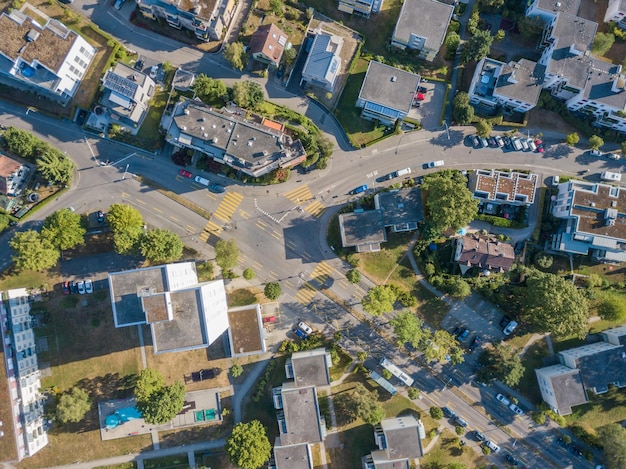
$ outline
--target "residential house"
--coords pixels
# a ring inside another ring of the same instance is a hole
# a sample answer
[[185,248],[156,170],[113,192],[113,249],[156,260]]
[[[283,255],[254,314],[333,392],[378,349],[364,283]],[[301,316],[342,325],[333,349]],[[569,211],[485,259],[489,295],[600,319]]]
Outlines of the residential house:
[[274,67],[278,67],[280,63],[284,49],[287,43],[288,37],[283,31],[273,24],[266,24],[258,27],[252,36],[248,47],[248,51],[254,59],[260,62],[268,64]]
[[423,212],[421,189],[418,187],[416,188],[393,190],[377,193],[374,198],[375,209],[382,211],[384,226],[394,232],[404,232],[417,230],[418,224],[424,220],[424,210]]
[[558,415],[569,415],[572,411],[572,407],[588,402],[587,391],[592,391],[596,394],[607,393],[609,384],[621,388],[626,387],[626,326],[619,326],[600,333],[601,341],[562,351],[557,354],[560,364],[535,370],[543,399]]
[[304,443],[285,446],[278,436],[275,441],[273,453],[274,453],[273,459],[269,462],[268,469],[314,469],[313,462],[313,458],[310,445]]
[[468,235],[456,239],[456,245],[454,259],[458,264],[463,275],[473,267],[477,267],[482,270],[488,270],[498,272],[505,272],[509,270],[515,261],[515,253],[512,245],[487,237],[482,237],[478,235]]
[[604,20],[605,23],[613,22],[617,24],[621,29],[626,29],[626,0],[609,0],[607,9],[605,13]]
[[564,13],[572,15],[577,15],[581,4],[581,0],[532,0],[526,10],[526,16],[537,16],[547,23],[551,22],[560,13]]
[[329,352],[322,348],[293,353],[291,357],[286,360],[285,367],[285,371],[287,378],[292,378],[298,386],[329,386],[331,382],[329,367],[332,367],[332,360]]
[[155,354],[168,352],[183,351],[207,347],[218,339],[229,328],[225,288],[222,280],[199,283],[194,262],[177,263],[112,273],[108,275],[109,287],[115,327],[125,327],[146,324],[150,326]]
[[469,174],[468,188],[479,201],[480,210],[488,213],[492,211],[492,206],[499,205],[528,206],[534,203],[539,179],[537,175],[533,173],[507,172],[496,170],[477,170]]
[[19,162],[4,155],[0,154],[0,193],[4,195],[13,196],[15,195],[26,167]]
[[378,121],[384,125],[394,125],[397,121],[401,121],[406,118],[414,102],[420,81],[420,76],[415,74],[386,65],[376,61],[370,61],[367,72],[359,93],[356,106],[362,108],[361,117],[370,120]]
[[171,27],[178,29],[184,28],[195,34],[196,38],[203,41],[217,41],[222,39],[234,16],[237,4],[237,0],[137,0],[138,7],[145,17],[155,20],[161,18]]
[[379,450],[373,452],[362,459],[362,469],[408,469],[413,461],[423,456],[423,451],[421,440],[425,438],[425,430],[422,422],[411,415],[385,419],[374,428],[374,437]]
[[44,403],[46,399],[41,393],[40,371],[37,356],[37,340],[33,329],[34,319],[31,313],[31,299],[26,289],[20,288],[3,292],[0,304],[0,317],[2,340],[8,383],[8,402],[12,415],[11,421],[6,421],[5,431],[13,433],[8,438],[15,437],[17,457],[20,460],[33,455],[48,444],[48,437],[44,417]]
[[277,415],[281,445],[288,446],[305,443],[310,444],[321,443],[326,435],[326,427],[324,418],[320,413],[318,400],[315,386],[308,386],[300,387],[294,382],[286,382],[281,386],[273,389],[273,400]]
[[150,100],[155,91],[155,83],[151,77],[118,61],[114,67],[107,71],[102,80],[104,91],[99,103],[106,108],[110,116],[111,121],[125,127],[133,134],[137,132],[148,112]]
[[166,141],[176,147],[193,149],[207,156],[215,162],[229,166],[235,170],[253,177],[259,177],[276,169],[296,166],[306,160],[306,154],[300,140],[293,140],[289,134],[285,133],[282,125],[274,122],[260,119],[261,123],[246,119],[242,110],[238,109],[231,110],[227,109],[217,110],[196,101],[184,100],[176,104],[170,116],[163,116],[161,125],[166,131]]
[[556,233],[552,235],[551,249],[556,251],[573,254],[590,255],[596,260],[603,262],[626,262],[626,189],[601,183],[594,183],[585,181],[571,180],[566,182],[559,184],[557,197],[553,200],[551,211],[553,216],[563,220],[562,225]]
[[545,66],[526,59],[521,59],[516,62],[512,61],[507,64],[490,58],[483,58],[477,65],[468,92],[471,104],[484,106],[490,109],[504,107],[504,111],[509,113],[514,111],[524,113],[532,109],[536,106],[542,88]]
[[339,215],[339,221],[340,233],[343,247],[354,247],[357,252],[376,252],[381,250],[380,244],[387,241],[382,210],[355,210],[355,212],[347,213]]
[[[59,101],[65,105],[74,96],[96,53],[96,49],[90,45],[85,39],[58,21],[50,18],[29,4],[25,4],[20,11],[15,10],[0,15],[0,30],[3,38],[0,42],[0,73],[17,86]],[[36,19],[28,15],[26,11],[36,15]],[[44,25],[40,24],[43,19]]]
[[369,18],[372,13],[378,13],[382,7],[383,3],[383,0],[339,0],[338,10],[353,15],[352,14]]
[[435,0],[404,0],[391,40],[391,45],[399,48],[419,51],[419,58],[429,61],[433,61],[443,43],[454,9],[454,5],[442,3]]
[[343,44],[343,38],[339,36],[328,33],[319,29],[313,32],[315,34],[302,71],[301,85],[305,82],[311,85],[318,86],[328,91],[332,92],[341,68],[341,59],[340,54]]

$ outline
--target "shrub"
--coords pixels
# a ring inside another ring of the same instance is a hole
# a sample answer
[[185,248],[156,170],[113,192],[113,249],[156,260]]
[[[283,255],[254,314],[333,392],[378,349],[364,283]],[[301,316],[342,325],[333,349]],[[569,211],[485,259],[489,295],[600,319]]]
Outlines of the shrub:
[[237,364],[233,364],[230,371],[232,376],[235,378],[241,376],[243,373],[243,368],[241,365]]
[[456,427],[455,425],[455,430],[456,434],[460,436],[464,434],[464,428],[462,426],[458,425]]
[[350,269],[350,270],[346,272],[346,277],[349,282],[355,284],[359,283],[361,280],[361,274],[358,270],[354,269]]
[[539,425],[541,425],[545,424],[546,418],[546,416],[544,412],[533,412],[532,414],[532,418],[535,423]]
[[434,265],[431,263],[427,263],[424,267],[424,272],[427,277],[430,277],[435,274],[436,270]]
[[392,374],[389,370],[385,369],[382,371],[382,375],[385,379],[389,380],[390,378],[391,380]]
[[246,268],[243,273],[243,275],[244,279],[248,280],[252,280],[256,275],[253,269],[251,268]]
[[535,263],[538,267],[543,269],[547,269],[551,267],[553,263],[553,258],[550,254],[543,252],[539,252],[535,257],[534,262],[535,260]]
[[398,300],[402,305],[403,306],[407,308],[413,307],[417,305],[417,299],[412,295],[408,292],[404,291],[400,291],[398,295]]
[[436,420],[439,420],[443,418],[443,412],[440,407],[432,406],[429,411],[431,417]]
[[270,282],[265,286],[264,293],[267,298],[271,300],[275,300],[278,299],[281,293],[281,288],[279,283],[277,282]]
[[419,389],[412,387],[408,389],[408,397],[413,400],[419,398]]

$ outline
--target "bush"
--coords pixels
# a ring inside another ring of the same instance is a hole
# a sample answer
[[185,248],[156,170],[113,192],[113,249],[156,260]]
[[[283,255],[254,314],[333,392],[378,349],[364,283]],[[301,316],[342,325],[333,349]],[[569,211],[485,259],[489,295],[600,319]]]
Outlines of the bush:
[[544,412],[533,412],[532,414],[532,418],[535,423],[539,425],[541,425],[545,424],[546,420],[546,416]]
[[408,397],[413,400],[419,398],[419,391],[417,388],[411,387],[408,391]]
[[443,418],[443,412],[441,408],[440,407],[432,406],[429,411],[431,417],[436,420],[439,420]]
[[350,270],[346,272],[346,277],[349,282],[355,284],[359,283],[361,280],[361,272],[355,269],[350,269]]
[[489,455],[491,454],[491,449],[486,446],[482,446],[482,450],[483,454],[488,456]]
[[547,269],[551,267],[553,263],[553,257],[549,254],[544,252],[540,252],[535,255],[535,260],[534,258],[535,263],[538,267],[543,269]]
[[392,373],[387,369],[383,369],[382,372],[382,376],[386,379],[388,380],[391,379],[392,375]]
[[256,275],[253,269],[251,268],[246,268],[243,273],[243,275],[244,279],[248,280],[252,280]]
[[281,288],[279,283],[277,282],[271,282],[266,285],[264,289],[264,293],[267,298],[271,300],[275,300],[278,299],[281,293]]
[[413,307],[417,305],[417,300],[410,292],[402,291],[400,292],[399,292],[397,300],[405,307],[408,308]]
[[463,427],[459,425],[457,425],[456,427],[455,425],[455,430],[456,434],[460,436],[464,434],[464,432],[465,432]]
[[430,263],[427,263],[424,267],[424,272],[427,277],[430,277],[435,274],[436,270],[434,264]]
[[233,364],[230,370],[231,376],[235,378],[236,378],[242,375],[244,370],[242,366],[238,364]]

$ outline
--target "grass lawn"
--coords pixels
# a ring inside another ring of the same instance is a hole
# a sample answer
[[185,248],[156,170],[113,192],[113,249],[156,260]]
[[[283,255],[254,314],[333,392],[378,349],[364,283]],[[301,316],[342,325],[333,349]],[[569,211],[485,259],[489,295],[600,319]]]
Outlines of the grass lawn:
[[334,113],[341,124],[351,142],[356,148],[385,136],[385,126],[376,126],[374,122],[360,118],[361,109],[355,106],[367,69],[369,62],[358,58],[348,79],[336,109]]
[[0,291],[17,288],[25,288],[29,289],[38,288],[44,286],[48,291],[54,288],[55,284],[61,281],[60,274],[55,270],[43,272],[25,271],[18,272],[10,269],[5,271],[0,278]]
[[589,429],[596,429],[610,423],[620,423],[626,419],[626,392],[615,387],[611,386],[606,394],[596,395],[592,392],[588,392],[590,402],[573,408],[573,413],[565,418],[568,425],[578,424]]
[[461,463],[470,468],[487,467],[488,460],[484,456],[480,455],[467,446],[461,447],[458,445],[459,437],[448,430],[444,430],[439,437],[437,443],[421,460],[421,467],[425,469],[435,469],[448,467],[449,464],[456,462]]
[[245,306],[257,303],[257,295],[250,289],[246,288],[242,288],[232,291],[227,294],[229,307],[234,307]]
[[196,462],[198,465],[198,467],[204,467],[214,469],[237,469],[237,467],[231,464],[226,454],[218,454],[205,453],[201,454],[196,454]]
[[153,469],[166,468],[168,469],[181,468],[181,469],[190,467],[189,465],[187,453],[182,453],[178,455],[167,456],[159,458],[153,459],[148,459],[144,460],[144,469]]
[[535,404],[539,404],[542,400],[540,391],[538,385],[536,375],[534,369],[544,367],[543,359],[549,355],[549,351],[544,338],[533,343],[526,351],[522,359],[525,369],[524,374],[517,387],[529,400]]
[[339,351],[340,361],[337,365],[334,364],[330,369],[330,374],[331,382],[340,379],[346,371],[349,366],[353,361],[351,357],[342,350]]
[[161,118],[166,106],[169,92],[159,87],[150,101],[150,107],[148,113],[141,126],[136,136],[148,144],[147,148],[152,149],[158,148],[162,137],[159,131]]

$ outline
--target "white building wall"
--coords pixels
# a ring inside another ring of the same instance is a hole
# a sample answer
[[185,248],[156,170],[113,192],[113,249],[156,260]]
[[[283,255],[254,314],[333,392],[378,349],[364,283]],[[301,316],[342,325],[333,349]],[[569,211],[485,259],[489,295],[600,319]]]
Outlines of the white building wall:
[[57,73],[60,79],[57,89],[57,93],[73,96],[91,63],[96,53],[96,49],[93,47],[84,39],[78,34],[76,39]]
[[229,326],[227,311],[228,309],[225,290],[223,280],[218,280],[206,284],[201,287],[202,309],[206,326],[208,343],[211,344],[225,332]]

